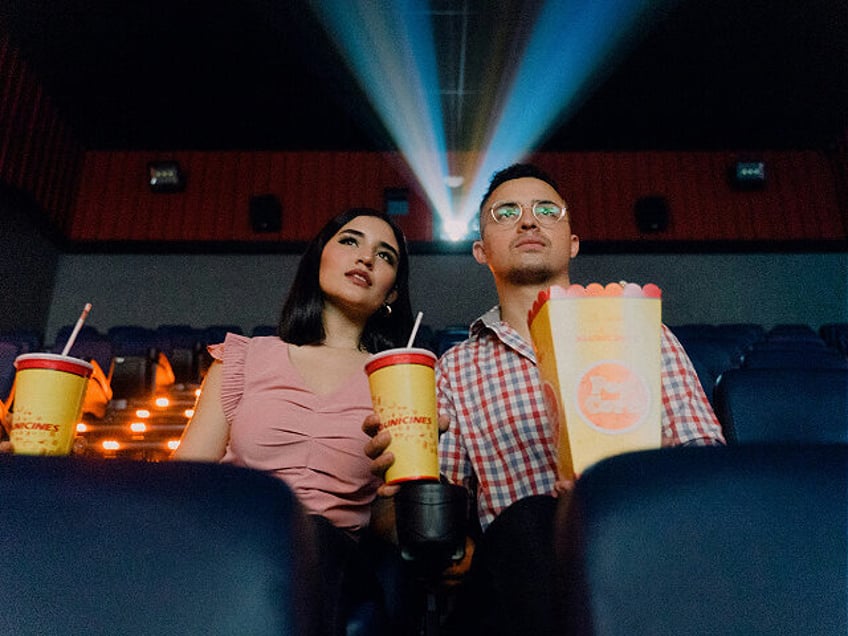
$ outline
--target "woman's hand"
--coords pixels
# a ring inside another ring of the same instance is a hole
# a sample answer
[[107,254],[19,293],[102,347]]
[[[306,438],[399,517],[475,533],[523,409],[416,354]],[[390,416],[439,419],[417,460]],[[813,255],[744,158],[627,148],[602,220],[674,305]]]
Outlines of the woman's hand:
[[[372,461],[370,467],[371,473],[385,481],[385,471],[394,463],[394,457],[392,453],[386,450],[391,440],[391,433],[387,430],[380,430],[380,423],[379,416],[375,413],[370,413],[363,422],[362,429],[370,438],[364,448],[365,453]],[[378,487],[377,494],[383,497],[392,497],[399,491],[399,485],[390,485],[383,483]]]
[[[88,450],[88,445],[86,439],[81,436],[75,436],[72,448],[70,454],[82,456],[87,454]],[[0,441],[0,454],[13,452],[13,448],[10,441],[6,440],[7,441]]]
[[[391,433],[387,430],[381,430],[379,416],[375,413],[370,413],[363,422],[362,429],[370,438],[364,447],[365,453],[372,461],[370,467],[371,473],[385,481],[385,471],[394,463],[394,455],[387,449],[391,441]],[[391,497],[398,492],[400,486],[383,483],[378,489],[377,494],[384,497]],[[449,419],[445,416],[440,414],[438,422],[440,434],[445,432],[449,426]]]

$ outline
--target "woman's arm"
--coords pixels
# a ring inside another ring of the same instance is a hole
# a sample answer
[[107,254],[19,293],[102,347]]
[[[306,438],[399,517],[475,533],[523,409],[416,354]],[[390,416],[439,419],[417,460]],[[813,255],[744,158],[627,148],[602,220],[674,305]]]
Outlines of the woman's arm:
[[222,362],[215,360],[209,368],[203,383],[200,395],[195,406],[194,414],[184,430],[179,446],[171,458],[176,460],[217,462],[224,456],[229,436],[229,424],[226,419],[221,403]]

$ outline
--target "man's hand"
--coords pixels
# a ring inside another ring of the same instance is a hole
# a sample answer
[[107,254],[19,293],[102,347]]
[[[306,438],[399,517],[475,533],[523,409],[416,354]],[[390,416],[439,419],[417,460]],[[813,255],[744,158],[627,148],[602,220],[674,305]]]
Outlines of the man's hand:
[[476,543],[472,538],[466,536],[464,555],[462,559],[453,563],[442,572],[442,583],[448,587],[452,587],[460,584],[469,571],[473,556]]
[[570,495],[574,488],[574,480],[564,480],[560,479],[555,482],[555,489],[557,496]]

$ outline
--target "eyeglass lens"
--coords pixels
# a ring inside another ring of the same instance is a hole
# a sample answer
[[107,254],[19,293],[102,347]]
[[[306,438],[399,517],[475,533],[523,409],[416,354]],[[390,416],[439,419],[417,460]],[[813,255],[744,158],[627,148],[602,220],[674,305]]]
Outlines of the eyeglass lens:
[[[550,201],[537,201],[533,203],[531,210],[535,218],[542,224],[552,224],[558,222],[565,214],[565,207]],[[515,224],[521,216],[523,207],[522,204],[514,202],[501,202],[495,204],[491,209],[494,220],[500,224]]]

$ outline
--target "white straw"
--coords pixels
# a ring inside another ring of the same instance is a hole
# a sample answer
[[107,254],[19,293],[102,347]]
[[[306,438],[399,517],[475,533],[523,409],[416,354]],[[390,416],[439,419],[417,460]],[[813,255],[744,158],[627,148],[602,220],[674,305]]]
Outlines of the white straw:
[[82,312],[62,352],[62,356],[67,355],[84,323],[92,307],[92,303],[86,303]]
[[419,311],[416,317],[412,331],[408,342],[407,347],[408,348],[412,347],[423,316],[423,312]]

